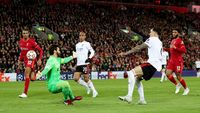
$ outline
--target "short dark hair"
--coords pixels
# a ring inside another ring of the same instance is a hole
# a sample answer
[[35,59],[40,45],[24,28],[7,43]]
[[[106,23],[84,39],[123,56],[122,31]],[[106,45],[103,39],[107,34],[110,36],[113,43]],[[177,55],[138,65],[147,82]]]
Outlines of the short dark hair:
[[154,27],[153,30],[155,32],[159,35],[161,35],[161,29],[158,27]]
[[171,29],[177,31],[179,33],[181,33],[181,30],[178,28],[173,28],[175,29]]
[[49,49],[49,54],[52,55],[54,54],[54,50],[58,50],[57,49],[59,46],[55,44],[54,44],[50,46]]
[[29,31],[29,28],[26,26],[24,26],[22,30],[23,31]]

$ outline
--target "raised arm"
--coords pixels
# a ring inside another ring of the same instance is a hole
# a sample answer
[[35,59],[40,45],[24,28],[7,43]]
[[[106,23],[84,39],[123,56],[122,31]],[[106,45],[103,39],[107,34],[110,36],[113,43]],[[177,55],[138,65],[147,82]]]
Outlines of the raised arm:
[[52,68],[54,64],[55,63],[51,60],[48,60],[43,71],[41,73],[43,76],[47,74]]
[[120,53],[121,56],[125,55],[129,55],[129,54],[137,52],[145,48],[148,48],[148,45],[145,43],[140,44],[142,45],[138,45],[130,50],[129,51]]

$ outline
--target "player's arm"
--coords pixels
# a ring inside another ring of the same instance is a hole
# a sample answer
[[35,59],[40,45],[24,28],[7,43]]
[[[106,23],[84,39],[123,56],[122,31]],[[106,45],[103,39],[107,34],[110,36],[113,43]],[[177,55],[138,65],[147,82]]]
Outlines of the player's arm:
[[39,51],[39,56],[38,65],[41,65],[42,62],[41,62],[43,54],[43,49],[34,41],[33,40],[33,44],[35,48],[35,49]]
[[19,61],[23,61],[23,56],[21,51],[20,53],[18,61],[19,59]]
[[61,57],[60,63],[63,64],[70,62],[72,60],[77,57],[76,52],[73,51],[73,55],[68,57],[62,58]]
[[92,44],[88,44],[88,46],[87,47],[90,52],[89,59],[90,57],[90,59],[94,56],[95,52],[91,45]]
[[181,40],[179,40],[178,42],[178,46],[179,45],[181,46],[177,47],[175,45],[173,46],[174,50],[184,53],[186,53],[186,49],[183,41]]
[[61,58],[61,64],[64,64],[69,62],[74,58],[72,56],[68,56],[70,57]]
[[90,43],[88,43],[87,48],[88,49],[90,53],[89,58],[84,62],[91,62],[91,60],[93,57],[95,53],[95,52]]
[[37,44],[36,48],[39,52],[40,56],[39,54],[39,58],[41,61],[43,54],[43,49],[38,45]]
[[129,55],[129,54],[137,52],[145,48],[146,48],[150,47],[144,42],[143,44],[139,45],[138,45],[130,50],[124,53],[121,53],[119,54],[123,56],[124,55]]
[[53,62],[55,61],[49,60],[48,60],[45,66],[45,67],[42,72],[38,71],[36,75],[37,80],[38,79],[42,76],[45,76],[53,67],[54,63]]
[[46,75],[52,68],[54,64],[53,61],[49,60],[48,60],[45,66],[45,67],[41,73],[43,74],[41,75]]

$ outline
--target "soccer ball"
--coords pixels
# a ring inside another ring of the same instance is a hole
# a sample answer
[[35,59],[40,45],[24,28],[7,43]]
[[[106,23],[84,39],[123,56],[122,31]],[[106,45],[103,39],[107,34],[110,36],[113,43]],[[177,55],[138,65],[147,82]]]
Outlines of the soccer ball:
[[29,50],[26,55],[26,57],[30,60],[32,60],[36,58],[37,56],[36,52],[33,50]]

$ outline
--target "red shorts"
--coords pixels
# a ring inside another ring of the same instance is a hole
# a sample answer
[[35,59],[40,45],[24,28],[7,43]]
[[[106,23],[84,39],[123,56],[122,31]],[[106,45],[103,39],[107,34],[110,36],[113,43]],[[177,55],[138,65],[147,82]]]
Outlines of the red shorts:
[[29,67],[33,70],[35,70],[35,64],[37,60],[38,59],[30,60],[27,59],[23,62],[25,63],[25,67]]
[[174,72],[178,73],[182,73],[183,67],[183,61],[174,61],[170,60],[172,61],[168,61],[167,68],[168,69],[173,71]]

